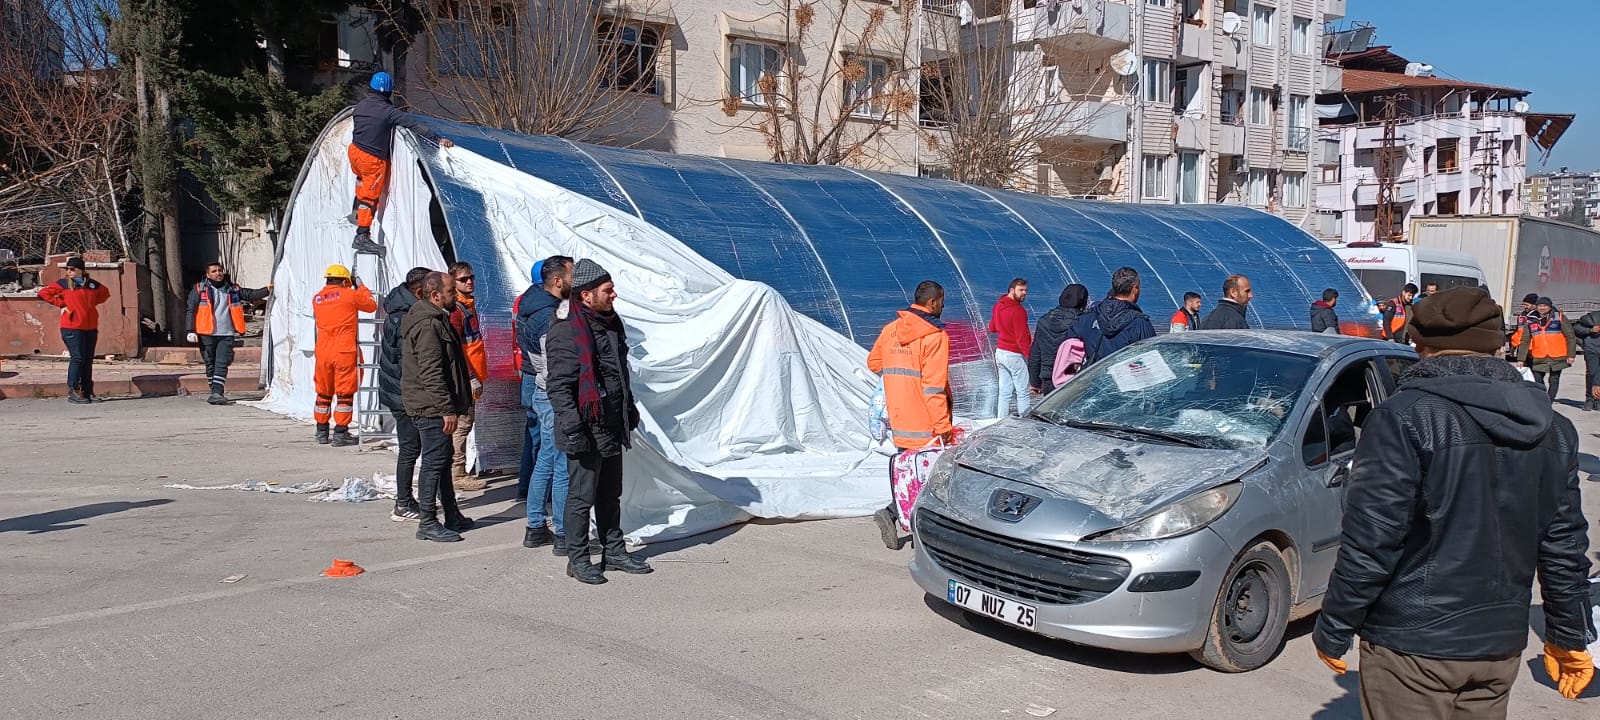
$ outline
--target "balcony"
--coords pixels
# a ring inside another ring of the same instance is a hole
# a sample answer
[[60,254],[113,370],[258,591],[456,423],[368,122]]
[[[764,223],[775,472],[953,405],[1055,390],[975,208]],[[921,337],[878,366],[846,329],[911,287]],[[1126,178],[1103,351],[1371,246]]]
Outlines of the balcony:
[[1324,18],[1329,21],[1345,18],[1347,11],[1347,0],[1324,0]]
[[1098,144],[1111,144],[1128,142],[1128,107],[1122,104],[1091,101],[1071,101],[1041,105],[1037,110],[1041,138],[1075,142],[1092,141]]
[[1131,6],[1121,3],[1104,2],[1100,3],[1084,3],[1079,7],[1065,3],[1056,3],[1053,11],[1046,2],[1034,8],[1019,8],[1018,41],[1036,40],[1051,46],[1054,50],[1078,53],[1110,53],[1129,46],[1131,42]]
[[1177,60],[1180,65],[1189,63],[1210,62],[1214,52],[1213,43],[1213,29],[1184,22],[1180,26],[1180,40]]
[[1306,127],[1288,127],[1286,135],[1286,148],[1289,152],[1302,153],[1308,153],[1310,148],[1311,136],[1311,129]]
[[1321,70],[1317,92],[1325,94],[1334,94],[1342,92],[1342,85],[1343,67],[1329,63],[1323,63],[1319,66]]
[[1250,44],[1248,30],[1242,30],[1231,37],[1225,37],[1217,47],[1217,62],[1225,68],[1230,68],[1245,72],[1250,70]]
[[1326,210],[1344,210],[1350,204],[1349,199],[1344,193],[1344,186],[1340,183],[1320,183],[1315,186],[1314,197],[1315,207]]
[[[1379,184],[1375,181],[1362,181],[1356,186],[1355,201],[1358,206],[1368,206],[1377,204]],[[1418,195],[1419,183],[1416,178],[1395,182],[1393,198],[1394,202],[1410,202],[1415,201]]]
[[1241,123],[1224,122],[1219,125],[1218,144],[1216,152],[1225,155],[1244,156],[1246,147],[1246,127]]

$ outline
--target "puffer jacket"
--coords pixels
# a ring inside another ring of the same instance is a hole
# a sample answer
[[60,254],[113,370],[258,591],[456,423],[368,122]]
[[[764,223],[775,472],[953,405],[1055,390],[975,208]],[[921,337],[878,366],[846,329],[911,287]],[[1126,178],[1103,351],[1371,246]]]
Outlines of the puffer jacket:
[[1102,300],[1081,317],[1068,336],[1083,339],[1085,353],[1084,368],[1135,342],[1154,337],[1155,333],[1152,322],[1136,304],[1112,297]]
[[1244,305],[1225,299],[1220,301],[1201,323],[1199,330],[1241,330],[1250,328],[1247,321],[1247,311]]
[[1031,351],[1027,357],[1028,375],[1030,386],[1045,394],[1054,389],[1052,372],[1060,345],[1067,338],[1067,334],[1080,318],[1087,302],[1088,290],[1081,284],[1073,284],[1066,287],[1060,296],[1058,306],[1045,313],[1039,320],[1035,329]]
[[1355,634],[1374,644],[1404,654],[1450,660],[1486,660],[1516,656],[1526,647],[1532,582],[1538,574],[1549,643],[1565,649],[1580,650],[1595,639],[1588,596],[1587,524],[1580,507],[1577,433],[1572,423],[1554,411],[1543,388],[1521,381],[1514,367],[1492,356],[1437,357],[1418,364],[1402,376],[1398,393],[1370,413],[1358,445],[1348,488],[1339,555],[1313,636],[1316,647],[1331,658],[1345,654]]
[[546,388],[556,419],[555,441],[558,449],[570,455],[595,454],[605,457],[620,455],[631,446],[631,433],[640,422],[631,386],[626,335],[622,321],[613,314],[607,318],[595,317],[590,324],[594,340],[595,370],[601,393],[601,416],[596,422],[585,419],[579,409],[580,366],[572,327],[574,314],[567,299],[558,305],[545,340],[548,375]]
[[391,290],[383,300],[382,308],[385,313],[379,360],[379,399],[382,406],[391,411],[404,413],[405,409],[401,394],[401,383],[402,371],[400,326],[410,308],[417,302],[415,295],[404,285]]
[[522,294],[515,303],[516,311],[515,338],[519,351],[519,366],[522,374],[534,376],[537,388],[547,389],[547,365],[545,351],[546,335],[552,323],[555,310],[561,301],[540,285],[534,285]]
[[1600,354],[1600,311],[1591,311],[1573,322],[1575,336],[1581,340],[1581,348],[1585,353]]

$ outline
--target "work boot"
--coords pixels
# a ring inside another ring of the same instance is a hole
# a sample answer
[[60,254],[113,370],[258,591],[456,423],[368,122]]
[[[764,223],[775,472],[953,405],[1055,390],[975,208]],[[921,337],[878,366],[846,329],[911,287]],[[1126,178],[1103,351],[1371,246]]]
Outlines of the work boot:
[[67,401],[72,404],[90,404],[92,401],[76,392],[68,392]]
[[653,573],[653,569],[647,562],[629,553],[624,552],[619,554],[607,554],[605,558],[605,569],[618,571],[630,574],[640,575]]
[[348,447],[358,445],[358,440],[349,434],[348,426],[336,426],[333,431],[330,443],[332,447]]
[[213,390],[207,399],[208,404],[215,405],[226,405],[231,403],[220,391]]
[[386,250],[384,246],[373,241],[371,237],[369,228],[359,228],[356,232],[352,247],[358,254],[367,254],[376,255],[381,257],[385,254]]
[[464,474],[455,477],[453,484],[454,488],[459,491],[481,491],[487,488],[488,483],[482,479]]
[[397,522],[418,522],[422,520],[424,516],[415,504],[408,504],[401,502],[397,502],[391,514],[391,520]]
[[525,533],[522,545],[526,548],[535,548],[553,543],[552,542],[552,536],[548,529],[542,526],[537,527],[529,527],[525,528]]
[[881,540],[888,549],[895,550],[901,549],[904,543],[899,534],[898,523],[894,511],[886,507],[875,512],[873,516],[880,532]]
[[330,444],[329,427],[327,423],[317,423],[314,438],[316,443],[325,445]]
[[566,557],[568,553],[566,542],[566,536],[562,533],[553,535],[552,551],[555,556],[560,557]]
[[457,542],[463,539],[460,534],[440,524],[436,518],[423,512],[415,537],[420,540],[439,542]]
[[589,561],[569,561],[566,572],[571,577],[582,583],[592,585],[604,584],[607,580],[601,567]]
[[471,519],[466,517],[458,512],[452,513],[446,512],[443,524],[445,528],[459,533],[468,531],[475,527],[476,523]]

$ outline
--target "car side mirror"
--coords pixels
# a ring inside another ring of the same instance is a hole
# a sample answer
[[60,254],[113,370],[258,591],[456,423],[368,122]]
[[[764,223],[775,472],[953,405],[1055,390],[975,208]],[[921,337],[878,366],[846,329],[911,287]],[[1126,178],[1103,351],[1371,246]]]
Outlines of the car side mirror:
[[1331,488],[1340,487],[1344,485],[1351,475],[1353,464],[1353,458],[1348,458],[1341,461],[1337,462],[1333,472],[1329,476],[1327,487]]

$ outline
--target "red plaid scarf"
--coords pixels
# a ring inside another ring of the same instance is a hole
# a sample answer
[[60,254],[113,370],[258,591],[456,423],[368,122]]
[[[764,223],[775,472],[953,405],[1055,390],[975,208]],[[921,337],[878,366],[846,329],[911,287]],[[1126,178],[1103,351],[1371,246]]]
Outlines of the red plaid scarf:
[[575,299],[570,301],[572,332],[579,369],[579,377],[577,398],[580,415],[586,422],[597,423],[602,419],[602,406],[598,368],[596,361],[596,344],[591,322],[600,316]]

